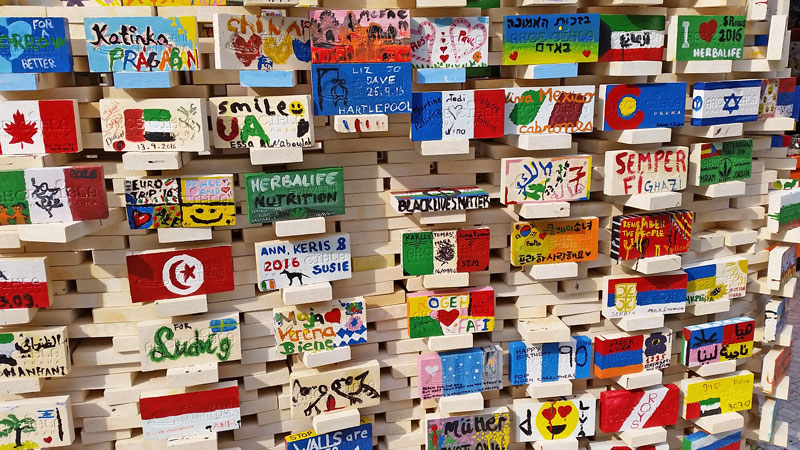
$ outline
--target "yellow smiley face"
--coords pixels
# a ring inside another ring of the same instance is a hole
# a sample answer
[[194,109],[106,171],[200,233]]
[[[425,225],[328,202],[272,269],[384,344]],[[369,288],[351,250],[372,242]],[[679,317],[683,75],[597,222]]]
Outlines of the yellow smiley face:
[[290,113],[295,116],[300,116],[304,115],[305,111],[305,107],[301,101],[294,101],[290,103],[289,108]]
[[186,205],[182,207],[183,226],[187,227],[222,226],[235,224],[235,205],[226,205],[194,204],[192,205]]
[[560,400],[562,401],[546,402],[539,410],[535,419],[536,428],[542,436],[549,440],[562,439],[570,436],[573,432],[578,424],[579,416],[577,408],[573,401],[567,400]]

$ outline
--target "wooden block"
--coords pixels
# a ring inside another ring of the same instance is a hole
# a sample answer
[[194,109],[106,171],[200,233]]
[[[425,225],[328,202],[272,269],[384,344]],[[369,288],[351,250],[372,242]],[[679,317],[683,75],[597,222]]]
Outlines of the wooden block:
[[389,127],[389,120],[387,114],[373,114],[369,115],[336,115],[332,116],[333,126],[334,130],[339,133],[354,133],[375,132],[388,131]]
[[667,437],[667,430],[663,427],[655,427],[637,430],[629,430],[619,433],[619,437],[628,445],[634,448],[642,446],[650,445],[666,441]]
[[513,209],[521,217],[527,219],[555,218],[562,217],[570,217],[570,202],[546,202],[548,203],[514,205]]
[[127,171],[154,170],[178,170],[184,165],[184,158],[181,152],[156,151],[148,152],[131,152],[129,151],[122,154],[123,166]]
[[716,363],[707,364],[697,367],[690,367],[690,369],[702,377],[714,376],[724,374],[736,371],[737,362],[734,358],[734,360],[721,361]]
[[664,314],[653,314],[651,315],[640,315],[625,317],[618,319],[612,319],[612,322],[621,329],[627,331],[633,331],[646,330],[663,327],[664,325]]
[[469,273],[455,273],[451,274],[425,275],[422,276],[422,284],[427,289],[435,289],[467,286],[470,284],[469,279]]
[[730,431],[743,428],[744,424],[744,418],[741,414],[734,412],[727,413],[704,417],[694,420],[694,424],[710,434],[724,433]]
[[212,238],[212,227],[198,227],[196,228],[158,228],[157,230],[159,243],[170,243],[189,242],[211,240]]
[[689,188],[689,191],[707,197],[716,198],[740,196],[745,194],[746,183],[743,181],[732,181],[728,182],[720,183],[704,186],[693,186]]
[[425,338],[429,350],[434,352],[470,348],[473,346],[473,334],[452,334],[454,335],[436,336]]
[[[603,136],[620,143],[636,145],[645,144],[658,144],[671,141],[672,128],[650,128],[648,129],[632,129],[616,131],[604,131]],[[661,63],[654,61],[643,61],[639,62],[635,62],[635,64],[648,63]]]
[[175,387],[193,386],[218,382],[219,378],[218,369],[218,365],[216,362],[185,367],[173,368],[166,369],[166,378],[169,385]]
[[308,368],[313,368],[341,362],[348,361],[351,359],[351,346],[343,346],[330,350],[315,352],[304,352],[302,355],[303,364]]
[[702,61],[677,61],[673,62],[673,68],[675,73],[692,74],[728,73],[733,72],[732,64],[732,60],[706,60]]
[[711,302],[698,303],[691,305],[687,305],[686,312],[695,316],[702,316],[726,312],[730,309],[732,300],[726,299],[724,300],[718,300]]
[[725,124],[705,126],[692,126],[687,124],[686,126],[676,129],[676,133],[703,138],[721,138],[741,136],[743,131],[743,123],[733,123],[731,124]]
[[682,196],[680,192],[658,192],[660,193],[640,194],[632,195],[626,198],[623,204],[626,206],[648,211],[653,211],[666,209],[681,206],[682,202]]
[[653,274],[666,272],[670,271],[679,270],[681,266],[681,257],[678,255],[667,255],[663,256],[659,256],[623,261],[620,263],[624,266],[634,270],[643,274]]
[[324,413],[313,417],[312,424],[314,431],[319,435],[358,426],[361,420],[361,415],[357,409]]
[[282,296],[284,304],[289,305],[295,305],[316,302],[329,301],[333,299],[332,287],[330,282],[322,282],[313,284],[282,288]]
[[[0,403],[1,415],[4,420],[9,420],[9,415],[25,421],[19,427],[26,426],[28,430],[21,439],[34,445],[30,448],[40,448],[68,446],[74,441],[75,433],[69,395],[33,398],[25,400],[13,400]],[[16,433],[12,432],[0,438],[0,443],[6,446],[15,444],[15,437]]]
[[0,395],[9,396],[19,394],[33,393],[40,392],[42,387],[41,382],[41,378],[23,378],[21,379],[8,379],[0,381]]
[[286,237],[325,233],[326,229],[326,222],[324,217],[315,217],[306,219],[278,221],[273,224],[275,231],[276,237]]
[[571,336],[569,327],[556,317],[552,316],[548,316],[547,318],[519,320],[517,322],[517,329],[525,342],[530,344],[534,344],[554,342],[564,342],[569,341]]
[[20,309],[8,309],[0,310],[0,325],[11,325],[26,324],[30,322],[38,312],[38,308],[22,308]]
[[529,273],[534,280],[560,280],[562,279],[578,277],[578,262],[566,262],[568,263],[544,264],[531,266]]
[[461,139],[459,140],[422,141],[414,142],[415,150],[424,156],[458,155],[465,154],[469,154],[469,139]]
[[567,396],[572,395],[573,386],[571,380],[557,380],[559,381],[527,384],[526,392],[530,398],[549,398],[561,396]]
[[532,151],[539,150],[566,149],[571,148],[572,142],[572,134],[537,134],[535,135],[509,135],[499,140],[508,145],[524,150]]
[[[588,65],[591,73],[599,75],[618,76],[644,76],[657,75],[661,74],[663,61],[611,61],[609,62],[599,62]],[[670,141],[668,139],[662,142]]]
[[303,148],[293,147],[292,148],[272,149],[258,149],[254,148],[250,150],[250,160],[251,164],[256,166],[263,165],[269,165],[303,162]]
[[439,411],[450,414],[477,411],[484,409],[484,400],[481,393],[472,393],[466,394],[443,397],[438,400]]
[[215,450],[218,448],[217,433],[207,433],[203,434],[170,439],[169,438],[166,445],[167,449],[205,450]]
[[158,300],[154,301],[156,317],[165,318],[190,314],[203,313],[208,311],[207,295],[204,294],[172,299]]
[[614,379],[622,388],[629,390],[642,388],[662,384],[662,371],[658,370],[646,370],[641,372],[623,375]]
[[549,441],[535,441],[532,446],[536,450],[578,450],[578,440],[575,438],[567,438],[565,439],[561,439]]
[[422,213],[418,212],[414,212],[414,217],[418,220],[421,225],[427,225],[449,223],[463,223],[467,221],[467,211],[437,211],[435,212],[426,212]]

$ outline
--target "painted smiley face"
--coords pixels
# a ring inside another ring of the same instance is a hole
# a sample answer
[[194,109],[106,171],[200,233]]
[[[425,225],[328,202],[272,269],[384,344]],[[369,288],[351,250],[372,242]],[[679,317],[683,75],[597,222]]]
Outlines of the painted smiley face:
[[537,413],[535,421],[537,429],[542,436],[549,440],[562,439],[570,436],[574,431],[578,423],[579,416],[577,408],[573,402],[569,400],[556,401],[544,403]]
[[183,216],[185,220],[184,226],[228,225],[232,224],[232,218],[234,214],[234,205],[215,205],[197,204],[183,207]]
[[302,102],[298,101],[295,101],[290,103],[289,108],[290,113],[295,116],[300,116],[304,115],[305,111],[305,107]]

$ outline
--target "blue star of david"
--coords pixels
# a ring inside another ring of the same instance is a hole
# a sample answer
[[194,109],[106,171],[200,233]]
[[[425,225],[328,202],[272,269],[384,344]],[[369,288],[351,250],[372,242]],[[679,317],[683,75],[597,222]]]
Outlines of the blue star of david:
[[[724,97],[725,104],[722,109],[730,114],[735,111],[739,110],[739,103],[744,96],[738,96],[734,94],[736,93],[732,93],[728,96]],[[733,104],[730,103],[733,102]]]

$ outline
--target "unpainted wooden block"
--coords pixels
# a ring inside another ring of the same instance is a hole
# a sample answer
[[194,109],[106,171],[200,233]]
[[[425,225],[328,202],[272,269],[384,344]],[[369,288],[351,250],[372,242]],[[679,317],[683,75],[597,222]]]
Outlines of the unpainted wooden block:
[[471,348],[473,345],[473,334],[452,334],[454,335],[436,336],[426,338],[427,342],[428,350],[433,351],[446,351],[467,348]]
[[530,383],[526,389],[526,392],[530,398],[547,398],[572,395],[573,386],[571,380],[558,380],[558,381],[538,383]]
[[659,370],[646,370],[641,372],[623,375],[616,378],[617,383],[625,389],[629,390],[642,388],[657,385],[662,383],[663,372]]
[[210,240],[212,239],[212,227],[198,227],[194,228],[158,228],[158,243],[169,243],[190,242]]
[[734,358],[733,360],[722,361],[715,363],[707,364],[697,367],[689,368],[702,377],[706,377],[719,375],[736,371],[737,362]]
[[694,421],[697,426],[710,434],[724,433],[730,431],[741,429],[744,425],[744,417],[740,414],[736,412],[727,413],[710,416],[702,417]]
[[313,284],[283,288],[282,293],[283,302],[287,305],[295,305],[316,302],[329,301],[333,299],[332,288],[330,282],[322,282]]
[[319,435],[357,426],[359,425],[361,418],[359,411],[356,409],[348,410],[321,414],[313,417],[312,424],[314,431]]
[[307,368],[313,368],[341,362],[348,361],[351,359],[351,346],[344,346],[329,350],[317,352],[306,352],[302,354],[302,361]]
[[326,222],[324,217],[315,217],[304,219],[279,221],[274,223],[275,233],[277,237],[286,237],[325,233],[326,229]]
[[663,427],[655,427],[637,430],[629,430],[619,433],[619,436],[625,443],[634,448],[666,441],[667,437],[667,430]]
[[447,413],[454,413],[478,411],[484,409],[484,400],[481,393],[473,393],[469,394],[464,394],[460,395],[443,397],[439,399],[439,411]]

